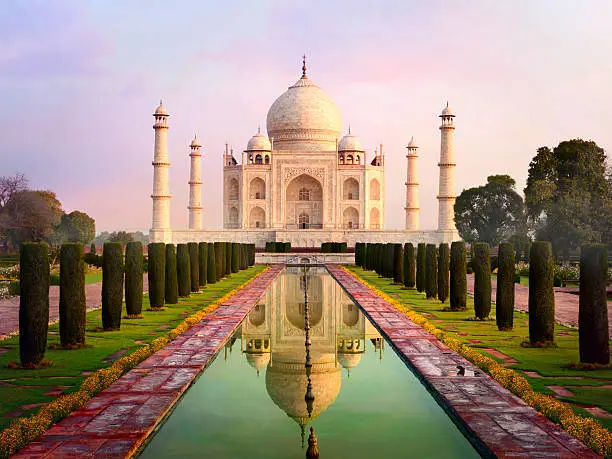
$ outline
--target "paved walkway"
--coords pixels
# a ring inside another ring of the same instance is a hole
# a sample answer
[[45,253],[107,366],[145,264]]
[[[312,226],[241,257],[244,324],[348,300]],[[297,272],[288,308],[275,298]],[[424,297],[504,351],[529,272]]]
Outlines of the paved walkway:
[[283,269],[284,265],[275,265],[210,313],[200,322],[175,339],[167,346],[144,361],[113,384],[93,398],[83,407],[53,426],[38,440],[31,443],[12,457],[18,458],[60,458],[73,457],[124,458],[134,453],[197,376],[207,365],[221,346],[265,292],[269,285]]
[[[555,300],[555,318],[556,322],[578,328],[579,295],[568,293],[568,289],[558,288],[554,288]],[[524,312],[528,312],[529,287],[515,283],[515,309]],[[468,292],[473,296],[474,288],[474,275],[468,275]],[[610,337],[612,337],[612,308],[608,307],[608,320]],[[496,278],[493,277],[491,281],[492,285],[492,298],[494,302],[497,288]]]
[[329,271],[372,320],[380,331],[392,344],[400,356],[412,365],[425,384],[448,409],[462,426],[474,435],[476,445],[483,453],[499,458],[593,458],[598,456],[590,449],[529,406],[461,356],[450,349],[364,285],[354,276],[337,266],[328,265]]
[[[19,296],[0,299],[0,341],[12,334],[18,333],[19,329]],[[99,308],[101,307],[101,296],[102,282],[86,284],[85,288],[86,292],[86,306],[88,310]],[[50,324],[59,320],[59,286],[50,286],[49,293],[49,318]],[[146,273],[143,277],[143,287],[145,292],[148,291],[148,277]]]

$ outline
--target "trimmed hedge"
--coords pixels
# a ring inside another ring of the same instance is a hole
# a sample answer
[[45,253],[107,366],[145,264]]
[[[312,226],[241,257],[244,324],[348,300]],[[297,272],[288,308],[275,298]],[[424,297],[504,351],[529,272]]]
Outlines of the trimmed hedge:
[[217,282],[216,269],[216,258],[215,245],[212,241],[207,244],[207,284],[213,284]]
[[456,241],[451,243],[450,264],[450,307],[452,311],[466,310],[467,306],[467,274],[466,249],[464,241]]
[[610,359],[607,298],[606,287],[608,268],[608,254],[607,247],[602,244],[586,244],[581,247],[580,272],[579,329],[579,339],[580,361],[584,363],[593,363],[607,365]]
[[547,345],[554,342],[554,322],[555,304],[553,287],[554,265],[551,243],[543,241],[534,241],[531,246],[530,253],[529,296],[528,308],[529,310],[529,337],[531,345]]
[[513,324],[515,293],[514,289],[515,267],[515,252],[512,243],[501,243],[498,249],[497,263],[498,263],[497,281],[496,298],[496,323],[500,331],[512,330]]
[[141,242],[132,241],[126,244],[125,263],[125,295],[126,311],[129,316],[136,316],[140,315],[142,311],[143,297],[143,251]]
[[290,242],[266,242],[265,251],[265,252],[276,253],[289,253],[292,251]]
[[231,243],[231,273],[237,273],[240,269],[240,261],[242,253],[242,244],[236,243]]
[[256,250],[255,244],[248,244],[248,266],[254,266],[255,264],[255,260]]
[[176,250],[174,244],[166,244],[166,257],[165,290],[165,304],[178,304],[178,283],[177,260]]
[[82,346],[85,342],[86,305],[85,286],[84,247],[79,243],[66,243],[61,246],[60,253],[60,283],[59,316],[60,342],[63,347]]
[[191,270],[190,263],[189,248],[187,244],[177,244],[177,266],[178,288],[178,293],[179,297],[189,297],[191,290]]
[[393,279],[394,275],[393,276],[394,270],[394,244],[392,243],[385,244],[384,267],[384,277],[388,278]]
[[215,242],[214,245],[215,261],[215,265],[216,281],[218,281],[222,278],[224,273],[223,266],[223,261],[225,258],[223,246],[224,244],[221,242]]
[[355,245],[355,265],[363,268],[363,266],[364,254],[363,256],[364,243],[358,242]]
[[152,309],[161,308],[164,306],[165,294],[165,274],[166,268],[165,247],[165,243],[150,243],[148,246],[148,293],[150,302],[150,306]]
[[239,270],[243,270],[248,268],[248,260],[249,256],[248,251],[248,244],[240,243],[239,246],[239,251],[240,255],[239,260]]
[[404,266],[403,265],[403,248],[401,243],[393,243],[394,251],[394,257],[393,262],[394,260],[393,273],[393,279],[395,284],[402,284],[404,275],[403,270]]
[[233,244],[230,242],[225,242],[225,276],[227,276],[231,275],[232,271],[232,258]]
[[207,279],[208,257],[208,244],[205,242],[200,242],[198,246],[198,253],[199,257],[198,261],[199,267],[199,286],[207,286]]
[[188,242],[188,247],[190,262],[190,284],[191,292],[199,292],[199,248],[198,243],[194,242]]
[[450,249],[448,243],[440,243],[438,251],[438,259],[437,282],[438,298],[443,304],[449,296],[449,281],[450,259]]
[[124,274],[123,247],[120,242],[105,242],[103,250],[102,277],[102,321],[103,329],[108,331],[120,329],[122,313]]
[[426,244],[426,284],[425,286],[426,298],[437,298],[438,272],[437,260],[438,258],[438,252],[437,248],[435,244]]
[[475,277],[474,290],[474,303],[475,317],[482,320],[487,319],[490,313],[491,307],[492,292],[491,281],[490,256],[490,247],[488,243],[484,242],[480,242],[472,244],[472,263]]
[[416,269],[415,264],[415,256],[414,247],[412,243],[406,243],[404,246],[404,265],[403,272],[404,276],[403,281],[405,287],[410,289],[414,288],[415,284]]
[[416,287],[418,292],[424,292],[426,284],[426,243],[419,243],[417,247],[416,272]]
[[47,344],[47,339],[49,316],[49,265],[48,248],[45,243],[23,243],[20,248],[20,296],[19,319],[19,336],[20,358],[22,366],[36,366],[43,360]]

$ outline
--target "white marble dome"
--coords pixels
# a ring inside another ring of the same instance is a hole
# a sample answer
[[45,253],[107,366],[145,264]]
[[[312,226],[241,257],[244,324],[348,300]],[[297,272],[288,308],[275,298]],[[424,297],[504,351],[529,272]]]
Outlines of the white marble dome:
[[167,111],[165,107],[163,105],[161,100],[159,105],[155,110],[155,115],[167,115]]
[[448,101],[447,103],[441,114],[441,116],[454,116],[453,112],[449,106]]
[[271,151],[271,143],[267,136],[260,133],[255,134],[249,141],[247,145],[246,151]]
[[338,151],[354,151],[363,152],[364,150],[360,141],[357,137],[351,134],[346,134],[348,135],[343,136],[339,142],[338,147]]

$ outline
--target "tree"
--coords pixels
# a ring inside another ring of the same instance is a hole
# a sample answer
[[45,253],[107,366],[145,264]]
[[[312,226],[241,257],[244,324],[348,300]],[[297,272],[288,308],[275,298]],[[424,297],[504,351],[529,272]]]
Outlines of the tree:
[[520,231],[524,231],[525,216],[523,198],[514,190],[515,182],[509,175],[494,175],[488,177],[486,185],[464,190],[457,199],[454,207],[456,227],[462,238],[469,242],[480,241],[495,245],[502,241],[507,240]]
[[28,190],[28,181],[24,174],[18,173],[13,176],[4,176],[0,177],[0,210],[5,206],[12,196],[14,194],[18,192]]
[[59,224],[56,229],[57,238],[62,242],[79,242],[83,244],[88,244],[95,238],[95,220],[85,213],[78,211],[74,211],[68,214],[64,213]]
[[112,242],[119,242],[124,245],[128,243],[133,241],[133,236],[129,233],[125,231],[115,231],[111,233],[110,232],[109,241]]

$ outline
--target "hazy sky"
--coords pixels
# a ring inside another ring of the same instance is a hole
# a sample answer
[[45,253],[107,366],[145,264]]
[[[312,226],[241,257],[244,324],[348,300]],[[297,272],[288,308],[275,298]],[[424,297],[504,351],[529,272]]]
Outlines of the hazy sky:
[[98,230],[150,228],[154,110],[161,96],[171,115],[169,137],[173,228],[187,228],[189,142],[196,132],[203,146],[204,228],[219,228],[222,224],[222,153],[226,139],[240,153],[259,125],[265,127],[266,114],[273,101],[301,76],[301,54],[308,55],[309,76],[339,105],[345,125],[361,138],[370,158],[378,143],[386,145],[386,227],[403,228],[407,143],[412,135],[419,145],[421,227],[436,227],[440,112],[448,99],[456,115],[456,191],[485,183],[487,175],[506,173],[517,179],[519,191],[524,187],[528,165],[537,148],[572,138],[592,139],[607,151],[612,145],[612,27],[612,2],[608,1],[355,1],[118,1],[91,1],[7,0],[0,2],[0,133],[0,176],[23,171],[34,189],[54,189],[67,212],[78,208],[95,218]]

